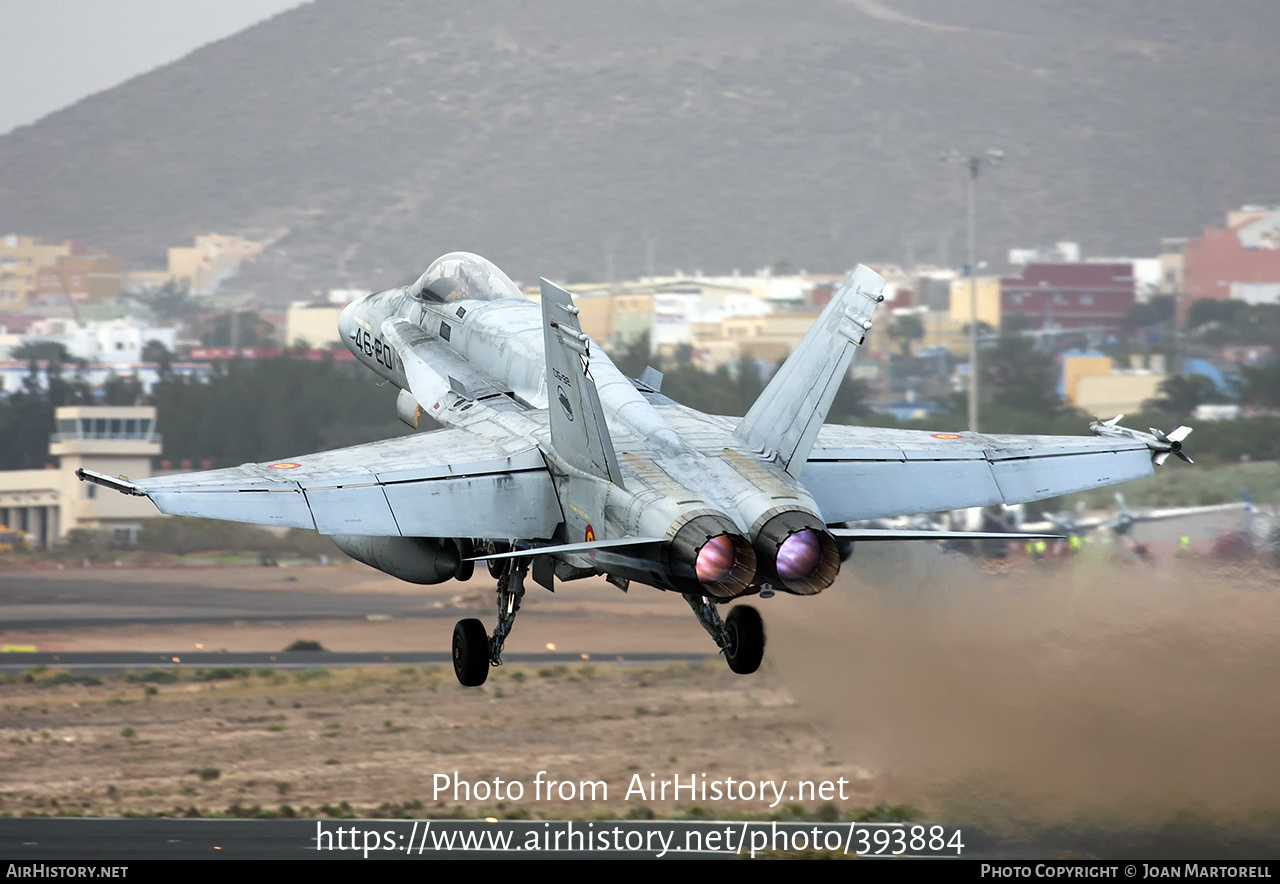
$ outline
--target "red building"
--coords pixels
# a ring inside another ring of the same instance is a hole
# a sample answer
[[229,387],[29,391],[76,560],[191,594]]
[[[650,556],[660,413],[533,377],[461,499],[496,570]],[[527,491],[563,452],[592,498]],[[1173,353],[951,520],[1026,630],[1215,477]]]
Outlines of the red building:
[[1183,254],[1183,295],[1179,309],[1184,312],[1191,301],[1209,298],[1224,299],[1233,297],[1233,285],[1244,284],[1235,296],[1245,300],[1252,300],[1247,291],[1249,284],[1280,283],[1280,210],[1247,207],[1228,214],[1228,227],[1224,229],[1207,229],[1202,237],[1191,238],[1186,241]]
[[1022,315],[1029,317],[1034,329],[1052,325],[1063,328],[1097,328],[1117,332],[1124,331],[1124,320],[1135,301],[1135,284],[1132,263],[1035,263],[1024,266],[1020,276],[1001,278],[1001,316]]

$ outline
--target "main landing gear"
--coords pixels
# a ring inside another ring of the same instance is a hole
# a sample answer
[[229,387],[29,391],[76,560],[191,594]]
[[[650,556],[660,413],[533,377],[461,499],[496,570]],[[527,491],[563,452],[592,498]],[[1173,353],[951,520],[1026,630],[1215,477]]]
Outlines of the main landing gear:
[[726,619],[722,620],[713,599],[695,594],[684,594],[684,598],[694,611],[700,623],[721,649],[731,670],[739,674],[749,674],[757,671],[764,656],[765,636],[762,618],[754,607],[742,604],[733,608]]
[[[487,635],[483,623],[478,619],[472,618],[459,621],[455,627],[453,638],[453,659],[455,675],[464,687],[480,686],[486,682],[490,666],[501,666],[501,655],[506,638],[510,632],[524,594],[524,579],[528,569],[528,561],[523,559],[499,560],[502,566],[498,574],[497,599],[498,619],[492,638]],[[490,570],[495,570],[491,559]]]

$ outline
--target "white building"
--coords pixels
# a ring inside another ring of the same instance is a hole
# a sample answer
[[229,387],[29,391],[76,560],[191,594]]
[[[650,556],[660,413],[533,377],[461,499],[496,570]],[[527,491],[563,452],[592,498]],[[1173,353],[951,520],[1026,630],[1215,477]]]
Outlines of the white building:
[[107,366],[126,366],[143,362],[142,353],[150,341],[157,341],[172,352],[176,349],[177,329],[150,326],[136,319],[130,317],[105,321],[78,322],[68,318],[45,318],[32,323],[15,344],[10,335],[0,341],[0,359],[9,356],[16,347],[22,344],[46,341],[62,344],[73,358]]

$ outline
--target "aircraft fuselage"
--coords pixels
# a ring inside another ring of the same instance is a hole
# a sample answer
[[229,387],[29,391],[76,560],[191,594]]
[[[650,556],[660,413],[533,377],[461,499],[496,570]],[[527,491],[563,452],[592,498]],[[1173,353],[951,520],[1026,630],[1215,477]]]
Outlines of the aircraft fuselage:
[[562,557],[573,568],[603,572],[667,589],[732,597],[767,586],[801,594],[814,594],[830,584],[839,568],[839,553],[808,490],[767,456],[749,450],[720,424],[700,423],[699,430],[723,435],[722,456],[708,457],[672,428],[655,403],[683,424],[699,417],[659,396],[640,392],[601,351],[590,347],[589,368],[608,433],[626,453],[618,464],[619,475],[612,480],[580,469],[558,452],[544,410],[562,407],[563,384],[548,384],[543,309],[522,296],[434,301],[415,295],[414,285],[369,295],[345,308],[338,324],[345,344],[363,364],[404,391],[402,400],[419,394],[406,367],[405,335],[395,335],[387,324],[405,320],[420,334],[407,358],[429,351],[438,367],[444,354],[461,358],[457,373],[415,400],[417,411],[446,426],[475,426],[486,421],[525,421],[528,434],[537,440],[555,480],[563,516],[560,537],[546,539],[567,543],[630,537],[662,537],[659,548],[607,550]]

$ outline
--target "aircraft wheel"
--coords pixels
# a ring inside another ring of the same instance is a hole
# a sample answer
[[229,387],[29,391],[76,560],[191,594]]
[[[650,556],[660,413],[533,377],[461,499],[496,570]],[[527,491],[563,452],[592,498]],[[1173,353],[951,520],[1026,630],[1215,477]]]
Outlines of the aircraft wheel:
[[483,623],[475,618],[458,621],[453,634],[453,662],[456,676],[461,685],[468,687],[479,686],[485,683],[489,669],[489,640]]
[[732,609],[724,623],[730,640],[725,650],[726,659],[731,670],[739,674],[749,674],[757,671],[763,657],[765,642],[765,636],[762,618],[755,608],[745,605],[739,605]]
[[[490,574],[494,579],[500,578],[503,572],[509,565],[508,560],[493,560],[491,559],[486,561],[487,567]],[[491,554],[505,552],[509,551],[509,544],[490,541],[486,546],[486,553]]]
[[473,576],[475,568],[475,562],[465,560],[474,554],[474,548],[472,542],[466,539],[454,539],[454,544],[459,556],[459,564],[455,572],[455,579],[461,581],[467,581]]

